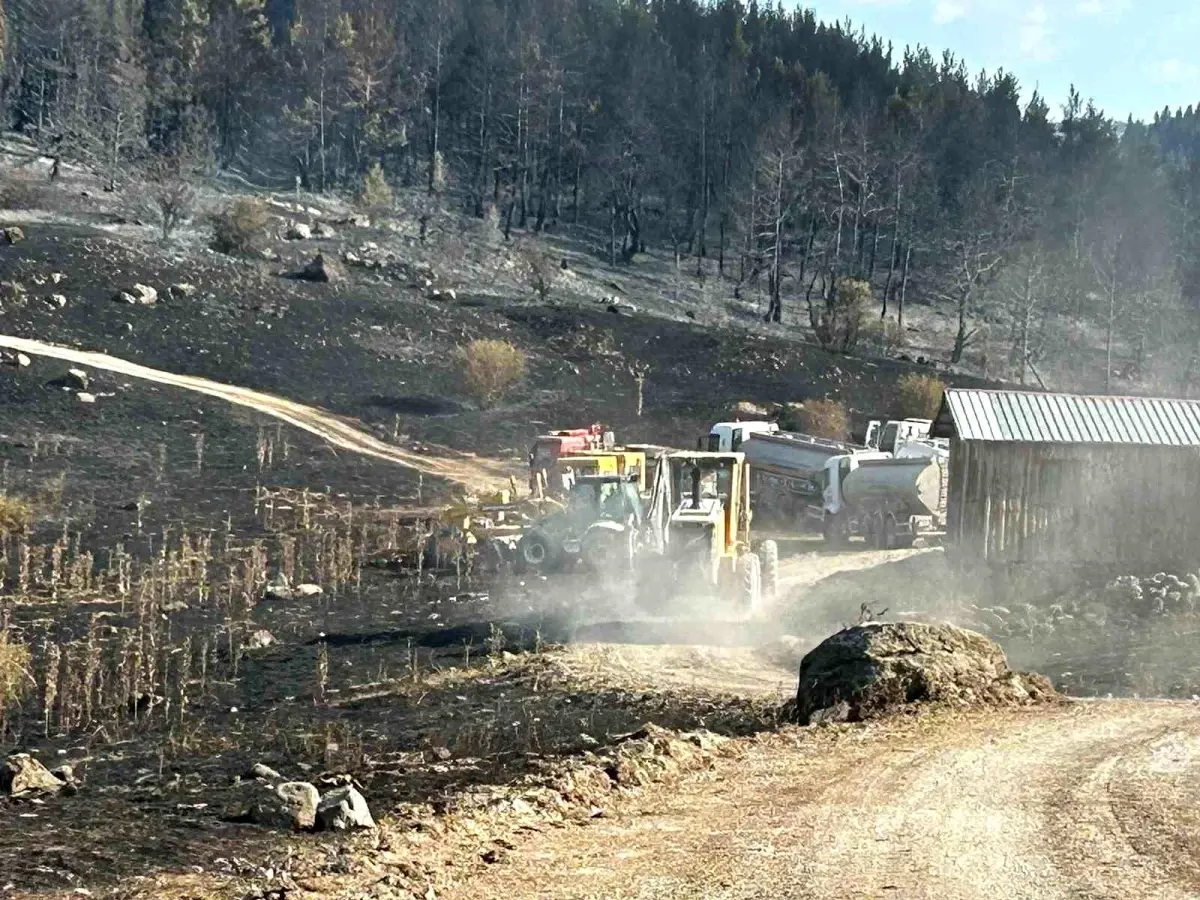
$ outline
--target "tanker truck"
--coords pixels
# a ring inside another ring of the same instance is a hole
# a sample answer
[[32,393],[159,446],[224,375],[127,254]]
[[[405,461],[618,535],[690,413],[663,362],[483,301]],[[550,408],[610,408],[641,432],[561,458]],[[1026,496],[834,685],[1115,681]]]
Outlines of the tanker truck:
[[944,537],[948,488],[948,455],[870,458],[876,454],[848,455],[830,458],[824,466],[823,517],[823,536],[832,545],[844,545],[851,537],[862,536],[871,548],[888,549],[912,546],[919,539],[928,540]]
[[861,453],[863,449],[847,443],[791,432],[764,433],[758,432],[750,435],[739,447],[749,465],[751,507],[756,515],[773,524],[792,530],[818,529],[822,518],[825,465],[830,458]]

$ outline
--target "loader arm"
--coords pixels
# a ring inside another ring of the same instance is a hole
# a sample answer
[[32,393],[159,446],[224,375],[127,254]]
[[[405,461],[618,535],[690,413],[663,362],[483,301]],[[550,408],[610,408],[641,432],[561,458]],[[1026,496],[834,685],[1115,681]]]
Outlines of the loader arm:
[[648,537],[648,544],[660,553],[665,552],[669,539],[669,524],[673,509],[671,478],[671,469],[666,455],[660,455],[658,459],[647,509]]

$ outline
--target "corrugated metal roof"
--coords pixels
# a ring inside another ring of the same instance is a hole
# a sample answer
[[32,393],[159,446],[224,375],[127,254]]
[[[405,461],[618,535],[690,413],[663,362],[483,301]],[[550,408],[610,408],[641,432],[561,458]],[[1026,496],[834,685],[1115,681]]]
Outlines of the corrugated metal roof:
[[1165,399],[963,389],[947,389],[940,419],[949,411],[958,438],[965,440],[1043,443],[1076,443],[1178,446],[1200,446],[1200,401]]

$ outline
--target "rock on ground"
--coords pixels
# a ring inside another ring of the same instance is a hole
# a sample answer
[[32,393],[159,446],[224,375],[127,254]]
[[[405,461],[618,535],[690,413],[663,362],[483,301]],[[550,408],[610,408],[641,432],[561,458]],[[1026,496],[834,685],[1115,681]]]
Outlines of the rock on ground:
[[340,267],[335,261],[326,257],[322,254],[318,254],[298,275],[300,279],[313,282],[325,283],[338,280],[342,274]]
[[306,224],[294,221],[289,223],[285,235],[286,239],[291,240],[307,240],[312,238],[312,229]]
[[890,712],[916,702],[945,702],[962,705],[1019,704],[1049,700],[1058,696],[1045,677],[1012,671],[1000,646],[983,635],[947,624],[903,623],[869,623],[840,631],[806,654],[800,665],[795,715],[802,724],[826,721],[855,721]]
[[114,297],[114,301],[133,305],[153,305],[157,303],[158,293],[155,288],[140,283],[133,285],[130,289],[121,291]]
[[0,235],[2,235],[5,243],[10,245],[15,244],[25,239],[24,233],[22,229],[15,226],[0,229]]
[[365,799],[359,791],[352,786],[347,785],[333,789],[321,797],[317,810],[317,825],[321,830],[374,829],[376,825]]
[[310,831],[315,827],[317,808],[321,797],[316,787],[307,782],[284,782],[275,786],[256,779],[245,783],[241,786],[237,797],[226,812],[225,817],[228,821],[252,823],[273,828]]
[[65,783],[49,771],[40,761],[25,753],[18,753],[8,756],[0,770],[0,790],[13,796],[19,796],[32,793],[56,792],[62,789]]

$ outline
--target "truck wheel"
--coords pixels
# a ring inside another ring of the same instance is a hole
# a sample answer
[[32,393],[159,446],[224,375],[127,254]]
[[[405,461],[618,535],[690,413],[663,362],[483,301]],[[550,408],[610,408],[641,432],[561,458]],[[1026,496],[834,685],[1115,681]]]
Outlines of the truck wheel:
[[896,524],[894,518],[889,515],[883,519],[881,534],[881,549],[888,550],[894,549],[897,545],[896,534]]
[[779,568],[778,546],[774,540],[767,540],[762,542],[757,550],[761,565],[761,585],[764,598],[768,600],[773,599],[777,596]]
[[533,571],[537,572],[549,570],[553,566],[556,556],[552,544],[544,534],[534,531],[524,535],[518,543],[516,557],[516,567],[519,572]]
[[762,603],[762,579],[761,562],[759,556],[753,553],[748,553],[741,560],[742,583],[741,588],[741,598],[744,611],[749,615],[756,615],[761,611]]
[[844,518],[839,515],[827,515],[823,518],[822,531],[825,542],[831,547],[837,549],[844,547],[847,541],[847,534]]

